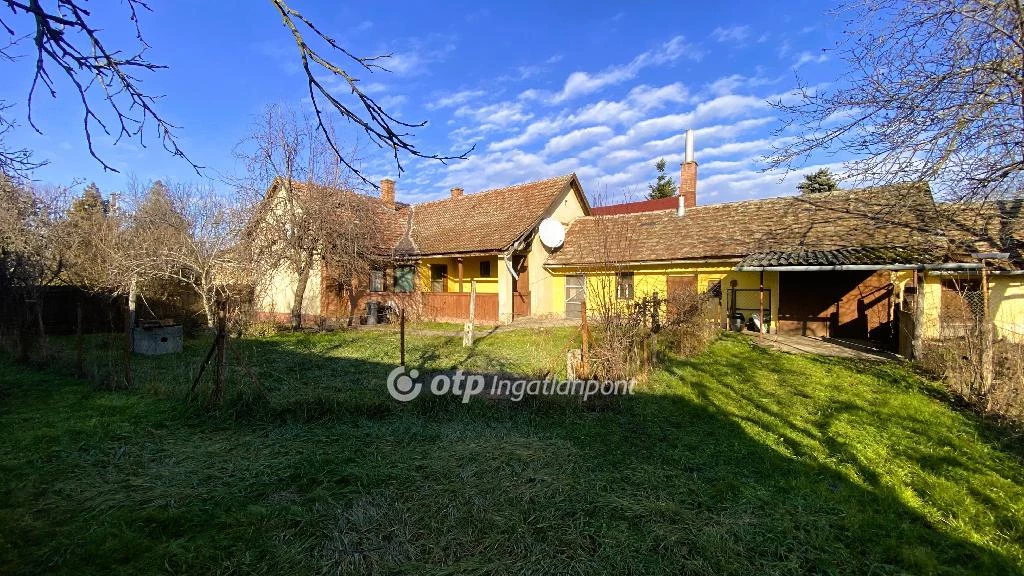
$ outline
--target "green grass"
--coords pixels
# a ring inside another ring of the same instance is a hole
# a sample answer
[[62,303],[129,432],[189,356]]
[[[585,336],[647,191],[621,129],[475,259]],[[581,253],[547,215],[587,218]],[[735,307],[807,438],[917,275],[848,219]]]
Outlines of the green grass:
[[[637,395],[621,401],[579,406],[563,402],[501,403],[421,399],[404,405],[387,398],[382,378],[397,361],[388,331],[356,331],[322,335],[286,335],[234,344],[233,349],[260,385],[257,393],[247,374],[233,373],[225,407],[214,412],[183,401],[189,375],[207,343],[190,342],[185,357],[137,360],[137,390],[105,392],[62,376],[0,362],[0,574],[224,573],[587,574],[597,573],[800,574],[1011,574],[1024,572],[1024,470],[1018,457],[992,440],[990,427],[949,408],[939,389],[898,366],[793,356],[761,350],[738,338],[725,338],[695,360],[670,360]],[[437,370],[458,365],[541,374],[563,362],[571,330],[496,332],[467,354],[456,338],[417,336],[410,338],[409,362]]]

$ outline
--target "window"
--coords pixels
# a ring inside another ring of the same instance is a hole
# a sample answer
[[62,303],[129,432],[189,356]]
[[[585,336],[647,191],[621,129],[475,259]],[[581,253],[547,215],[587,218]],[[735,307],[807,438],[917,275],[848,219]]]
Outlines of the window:
[[633,299],[634,293],[634,272],[621,272],[616,274],[616,298],[620,300],[628,300]]
[[492,274],[491,260],[484,260],[480,262],[480,277],[485,278],[490,278]]
[[448,270],[446,264],[431,264],[431,292],[447,292],[447,284]]
[[712,298],[721,299],[722,295],[722,289],[721,280],[711,280],[707,281],[705,293],[708,297]]
[[395,269],[394,288],[395,292],[405,293],[409,293],[414,291],[415,266],[399,266]]
[[369,292],[383,292],[385,288],[384,283],[385,274],[383,270],[371,270],[369,280]]

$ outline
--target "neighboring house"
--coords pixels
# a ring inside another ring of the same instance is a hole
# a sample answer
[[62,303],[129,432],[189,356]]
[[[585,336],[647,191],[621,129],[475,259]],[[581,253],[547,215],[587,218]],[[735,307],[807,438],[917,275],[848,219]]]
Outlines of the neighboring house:
[[[602,295],[624,302],[656,293],[663,299],[686,293],[706,293],[717,300],[723,327],[731,315],[762,316],[771,332],[868,340],[896,347],[900,310],[919,300],[924,303],[924,334],[931,339],[951,335],[952,322],[941,320],[944,301],[948,312],[955,303],[949,290],[965,291],[980,282],[982,262],[973,256],[982,251],[1012,252],[1009,260],[991,263],[990,295],[1000,335],[1023,334],[1024,294],[1018,220],[1020,202],[979,207],[936,205],[925,183],[705,205],[697,204],[697,167],[689,141],[685,161],[681,164],[679,197],[591,208],[575,174],[472,194],[455,187],[448,198],[416,205],[396,204],[393,181],[382,180],[381,202],[391,224],[392,259],[368,277],[363,291],[332,288],[329,271],[321,271],[315,315],[330,318],[364,318],[373,305],[403,304],[421,317],[460,321],[468,317],[470,284],[477,283],[476,319],[482,322],[510,322],[525,316],[577,319],[590,292],[589,310]],[[566,226],[564,244],[555,250],[542,245],[537,228],[548,217]]]
[[[410,206],[395,202],[395,181],[383,179],[379,204],[385,211],[380,217],[388,234],[384,241],[393,247],[387,258],[379,258],[381,264],[364,279],[347,282],[324,265],[311,275],[303,305],[303,319],[332,320],[341,322],[375,320],[369,312],[404,304],[412,315],[439,320],[460,321],[468,317],[471,286],[477,281],[476,320],[486,323],[507,322],[526,316],[563,316],[564,310],[552,307],[557,301],[552,295],[557,279],[543,266],[549,254],[537,237],[538,225],[548,217],[567,225],[590,210],[578,179],[574,174],[467,195],[460,188],[452,188],[450,198]],[[271,289],[264,301],[264,311],[279,319],[286,316],[295,293],[296,275],[281,269],[274,277]]]
[[673,300],[676,291],[709,292],[720,297],[722,322],[731,314],[763,316],[773,332],[890,341],[894,338],[895,308],[915,270],[977,266],[946,261],[939,231],[932,225],[934,205],[925,186],[846,191],[818,195],[755,200],[578,219],[568,229],[564,248],[550,258],[547,265],[578,284],[583,273],[591,286],[597,278],[616,285],[618,295],[656,292]]
[[[1024,199],[1006,201],[970,202],[938,205],[938,212],[952,253],[963,259],[979,260],[971,256],[986,256],[989,309],[997,337],[1024,342],[1024,222],[1021,217],[1024,210]],[[984,300],[981,290],[982,276],[980,271],[934,273],[924,279],[925,317],[924,333],[926,338],[957,337],[961,334],[963,319],[978,315]]]

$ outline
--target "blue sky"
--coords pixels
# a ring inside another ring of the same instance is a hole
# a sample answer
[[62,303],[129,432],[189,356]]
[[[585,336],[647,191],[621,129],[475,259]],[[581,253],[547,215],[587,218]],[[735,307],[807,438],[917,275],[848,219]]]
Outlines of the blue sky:
[[[654,175],[654,161],[666,157],[676,179],[686,128],[695,128],[701,204],[794,193],[799,176],[762,173],[759,160],[780,136],[777,115],[765,102],[790,94],[799,79],[813,85],[835,78],[838,64],[833,50],[842,26],[820,1],[663,3],[549,2],[340,3],[297,0],[291,2],[358,55],[392,52],[388,73],[361,74],[364,88],[400,119],[430,122],[417,132],[416,144],[425,152],[454,153],[476,145],[470,159],[444,164],[411,158],[397,185],[399,201],[415,202],[441,197],[454,185],[471,192],[576,171],[589,195],[603,202],[642,196]],[[180,143],[193,160],[206,167],[204,177],[216,180],[242,170],[231,154],[263,107],[274,102],[304,107],[305,85],[290,38],[268,1],[152,1],[153,12],[140,18],[152,60],[170,68],[141,76],[148,90],[164,96],[158,104],[165,117],[179,126]],[[130,174],[140,179],[198,180],[188,165],[166,153],[155,139],[117,144],[99,137],[96,148],[123,173],[106,173],[88,154],[81,134],[81,112],[65,85],[57,101],[38,96],[34,113],[43,135],[28,130],[23,105],[32,69],[29,58],[4,65],[0,99],[17,105],[13,112],[21,124],[8,143],[29,147],[52,163],[34,175],[40,181],[65,185],[77,179],[97,182],[106,193],[124,188]],[[133,46],[123,10],[94,2],[102,26],[125,47]],[[364,146],[362,167],[370,179],[399,175],[388,155]],[[801,172],[818,167],[813,160]]]

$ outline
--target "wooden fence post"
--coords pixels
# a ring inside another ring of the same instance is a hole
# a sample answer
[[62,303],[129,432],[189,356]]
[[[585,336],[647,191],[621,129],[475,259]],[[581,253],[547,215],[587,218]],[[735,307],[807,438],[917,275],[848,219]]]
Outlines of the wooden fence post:
[[468,347],[472,346],[474,342],[475,314],[476,298],[477,291],[476,288],[476,279],[471,279],[471,285],[469,307],[469,317],[464,326],[464,333],[463,346]]
[[913,312],[913,330],[910,354],[910,360],[919,360],[922,352],[924,328],[925,288],[926,271],[915,272],[916,290]]
[[81,297],[80,295],[76,303],[76,357],[75,364],[76,374],[80,376],[84,373],[83,366],[83,314]]
[[584,296],[581,305],[581,335],[582,339],[581,360],[580,364],[583,377],[589,377],[589,354],[590,332],[589,323],[587,313],[587,302]]
[[400,309],[400,365],[404,367],[405,363],[406,333],[405,334],[406,324],[406,319],[405,308],[403,305]]
[[982,391],[986,398],[986,410],[991,410],[992,402],[991,393],[993,388],[994,372],[994,350],[993,325],[989,307],[989,290],[987,266],[986,260],[982,259],[982,280],[981,284],[983,312],[981,321],[982,341],[982,356],[981,360],[982,382]]
[[227,323],[226,314],[227,300],[222,298],[217,300],[217,321],[215,379],[214,398],[218,402],[223,394],[225,369],[225,353],[227,334]]
[[130,284],[128,297],[126,302],[125,325],[125,357],[124,376],[126,387],[133,387],[132,368],[132,356],[134,349],[135,308],[136,286],[134,278]]

